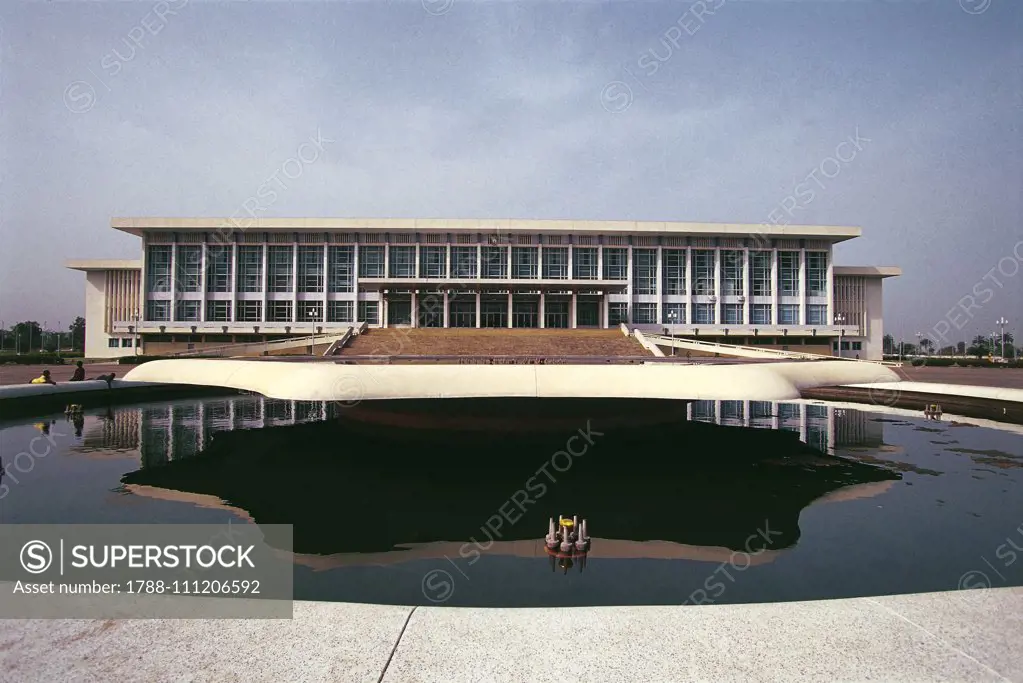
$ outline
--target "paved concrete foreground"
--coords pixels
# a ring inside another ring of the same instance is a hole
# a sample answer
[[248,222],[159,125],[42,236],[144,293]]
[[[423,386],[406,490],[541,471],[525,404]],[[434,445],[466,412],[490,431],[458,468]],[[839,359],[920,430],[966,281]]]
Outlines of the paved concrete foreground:
[[998,589],[813,602],[689,607],[631,607],[536,609],[469,609],[296,602],[293,621],[0,621],[0,669],[5,680],[234,681],[435,681],[439,683],[466,681],[732,681],[855,680],[914,681],[1023,681],[1023,588]]

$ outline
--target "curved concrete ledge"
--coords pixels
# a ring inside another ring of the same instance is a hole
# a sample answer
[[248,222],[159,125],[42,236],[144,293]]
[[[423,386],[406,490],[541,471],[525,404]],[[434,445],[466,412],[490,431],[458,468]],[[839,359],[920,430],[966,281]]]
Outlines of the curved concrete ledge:
[[497,366],[423,365],[380,366],[233,360],[172,359],[149,362],[132,369],[124,379],[134,381],[226,387],[257,392],[268,397],[284,399],[353,401],[383,399],[518,397],[559,398],[638,398],[716,400],[721,399],[786,400],[799,398],[801,389],[830,385],[898,380],[898,376],[889,369],[865,364],[827,362],[755,363],[740,365],[634,365],[574,366],[565,365]]
[[157,387],[162,383],[156,382],[129,381],[114,379],[109,387],[104,380],[86,380],[78,382],[62,382],[55,385],[45,384],[21,384],[0,386],[0,400],[23,398],[32,398],[55,395],[87,393],[115,389]]
[[1010,681],[1023,672],[1023,587],[786,603],[692,606],[602,607],[547,609],[488,609],[295,602],[292,620],[0,620],[0,665],[11,681],[104,680],[276,681],[280,680],[378,682],[428,681],[437,683],[548,681],[734,681],[763,680]]

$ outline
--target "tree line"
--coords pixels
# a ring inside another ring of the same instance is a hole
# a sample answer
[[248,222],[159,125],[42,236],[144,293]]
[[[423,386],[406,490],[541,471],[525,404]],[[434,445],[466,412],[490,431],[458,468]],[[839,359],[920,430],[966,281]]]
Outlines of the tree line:
[[979,334],[968,344],[964,341],[938,348],[933,341],[927,338],[921,338],[916,345],[903,341],[897,342],[893,335],[887,333],[883,338],[883,354],[888,355],[917,356],[922,355],[959,356],[974,356],[980,358],[990,356],[1012,358],[1016,356],[1013,335],[1007,331],[1004,336],[1004,349],[1002,335],[995,335],[994,339]]
[[86,320],[79,315],[66,329],[47,329],[45,321],[42,326],[36,321],[23,321],[7,328],[0,323],[0,352],[9,353],[23,353],[43,351],[70,350],[84,351]]

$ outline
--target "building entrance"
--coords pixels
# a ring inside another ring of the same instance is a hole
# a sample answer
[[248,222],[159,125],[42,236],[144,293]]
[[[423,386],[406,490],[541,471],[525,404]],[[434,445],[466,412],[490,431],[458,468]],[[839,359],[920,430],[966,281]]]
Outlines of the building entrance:
[[578,299],[577,304],[577,327],[596,327],[600,326],[599,301],[587,300]]
[[544,321],[545,328],[569,328],[569,301],[559,301],[548,298],[545,302]]
[[412,319],[411,302],[410,298],[403,297],[401,298],[389,298],[387,302],[387,326],[411,325]]
[[538,327],[538,315],[539,303],[537,299],[517,299],[513,299],[512,313],[513,317],[512,324],[514,328],[534,328]]

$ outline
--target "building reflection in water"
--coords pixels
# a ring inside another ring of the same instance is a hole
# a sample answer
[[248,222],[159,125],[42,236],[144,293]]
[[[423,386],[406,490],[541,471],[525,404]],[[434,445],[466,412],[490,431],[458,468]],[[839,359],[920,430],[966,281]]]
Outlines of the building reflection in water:
[[[134,451],[140,453],[142,467],[158,466],[171,460],[191,457],[207,449],[217,432],[285,426],[336,419],[346,409],[334,401],[296,401],[271,399],[256,395],[240,395],[231,397],[195,399],[114,408],[104,415],[85,415],[82,441],[75,451]],[[685,414],[690,421],[723,425],[797,432],[801,441],[827,454],[835,454],[846,448],[879,447],[883,444],[883,423],[869,418],[869,413],[824,405],[761,401],[691,401]]]

